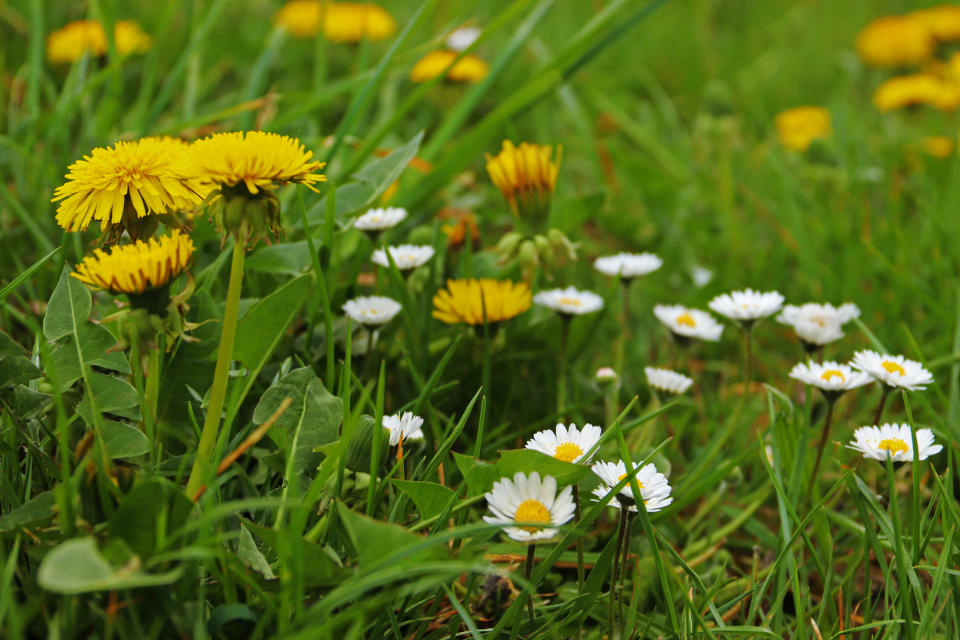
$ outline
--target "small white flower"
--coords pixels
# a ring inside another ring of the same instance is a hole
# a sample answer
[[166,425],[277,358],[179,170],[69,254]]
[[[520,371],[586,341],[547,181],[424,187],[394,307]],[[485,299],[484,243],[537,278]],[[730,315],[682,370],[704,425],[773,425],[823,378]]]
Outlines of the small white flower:
[[695,286],[699,288],[703,287],[711,281],[713,277],[713,272],[706,268],[694,265],[691,268],[690,272],[691,278]]
[[880,354],[874,351],[864,350],[856,353],[851,363],[853,367],[865,372],[886,385],[911,390],[922,390],[929,384],[933,382],[933,375],[918,362],[906,359],[901,355]]
[[[873,426],[865,426],[857,429],[854,434],[854,441],[849,442],[848,447],[862,452],[865,458],[883,461],[887,459],[888,453],[894,462],[912,461],[914,456],[911,426],[904,424],[884,424],[879,427]],[[943,446],[934,443],[934,436],[931,430],[926,428],[917,430],[916,435],[918,450],[918,459],[922,460],[941,451]]]
[[711,300],[708,305],[711,310],[724,316],[737,321],[752,321],[772,315],[780,310],[784,300],[783,296],[777,291],[761,292],[747,289],[720,295]]
[[399,270],[402,271],[414,269],[421,266],[431,259],[434,255],[435,251],[433,247],[428,245],[418,245],[404,244],[396,246],[388,246],[385,251],[382,249],[376,249],[372,256],[372,261],[376,264],[385,267],[389,267],[389,263],[386,252],[388,252]]
[[455,51],[462,51],[472,45],[481,34],[481,29],[474,27],[460,27],[449,34],[446,40],[446,46]]
[[841,364],[834,361],[825,361],[821,363],[817,363],[811,360],[807,363],[800,363],[794,366],[789,373],[790,377],[828,392],[844,392],[873,382],[873,378],[867,373],[855,370],[846,364]]
[[381,296],[370,296],[368,297],[359,297],[348,301],[342,306],[343,310],[353,321],[366,325],[378,325],[388,323],[401,309],[401,304],[390,298]]
[[[550,476],[545,476],[542,482],[538,472],[532,472],[529,477],[518,471],[512,479],[504,477],[494,483],[491,491],[485,494],[488,506],[493,515],[484,516],[484,522],[503,526],[506,534],[512,539],[523,542],[533,542],[550,539],[556,534],[555,528],[571,520],[575,512],[575,505],[571,497],[572,487],[565,487],[558,495],[556,479]],[[512,526],[516,523],[529,523],[522,526]],[[540,523],[544,526],[532,526]]]
[[553,289],[538,292],[533,298],[533,302],[564,314],[579,315],[597,311],[605,305],[601,296],[589,291],[581,291],[571,286],[564,289]]
[[614,255],[599,257],[594,261],[594,269],[608,276],[616,276],[626,279],[630,279],[647,274],[656,270],[662,266],[662,260],[654,254],[650,253],[637,254],[633,253],[619,253]]
[[839,339],[843,337],[842,325],[860,316],[860,309],[852,303],[846,303],[836,307],[830,304],[807,303],[799,306],[793,305],[786,305],[776,319],[780,323],[791,326],[802,341],[811,345],[822,346]]
[[653,310],[656,317],[675,334],[688,338],[695,338],[710,341],[719,341],[724,326],[718,322],[708,313],[697,309],[693,309],[678,305],[655,305]]
[[682,374],[668,369],[649,367],[645,367],[644,371],[648,382],[654,388],[674,394],[681,394],[686,392],[693,383],[694,380]]
[[389,445],[395,446],[402,441],[423,439],[424,435],[421,427],[424,422],[423,418],[410,412],[405,412],[402,414],[383,416],[382,421],[382,426],[389,431]]
[[600,367],[595,374],[595,379],[599,382],[604,383],[615,382],[620,378],[617,373],[612,367]]
[[406,210],[402,208],[389,207],[387,208],[375,208],[368,211],[354,220],[353,226],[358,229],[366,231],[380,231],[392,228],[398,224],[406,218],[408,214]]
[[534,434],[532,439],[528,440],[525,448],[538,451],[562,461],[574,463],[579,462],[588,462],[592,455],[591,451],[599,440],[601,433],[601,428],[587,423],[580,431],[573,423],[568,427],[562,424],[557,424],[555,430],[543,430]]
[[[664,475],[656,470],[655,465],[651,463],[643,466],[636,474],[636,480],[642,496],[647,512],[657,512],[672,503],[673,499],[670,494],[672,489]],[[601,501],[605,499],[612,489],[626,477],[627,473],[625,463],[621,460],[616,463],[608,462],[596,462],[591,467],[594,472],[603,483],[592,492]],[[631,483],[627,483],[619,493],[611,498],[608,504],[615,507],[629,506],[630,511],[637,511],[635,504]],[[639,465],[632,461],[632,465],[635,470]],[[620,496],[625,500],[621,505]]]

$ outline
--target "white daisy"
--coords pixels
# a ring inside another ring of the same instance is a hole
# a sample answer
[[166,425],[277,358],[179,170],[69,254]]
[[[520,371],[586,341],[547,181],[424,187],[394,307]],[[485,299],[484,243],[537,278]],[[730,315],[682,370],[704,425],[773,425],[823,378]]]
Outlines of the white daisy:
[[[556,479],[550,476],[545,476],[542,482],[538,472],[532,472],[529,477],[518,471],[512,479],[505,477],[494,483],[491,491],[485,494],[488,506],[493,515],[484,516],[484,522],[503,526],[506,534],[512,539],[523,542],[533,542],[550,539],[556,534],[555,528],[571,520],[575,512],[575,505],[571,497],[572,487],[565,487],[558,495]],[[523,526],[512,526],[516,523],[530,523]],[[545,526],[532,526],[540,523]]]
[[924,390],[926,385],[933,382],[933,375],[918,362],[906,359],[901,355],[880,354],[874,351],[864,350],[856,353],[851,363],[853,367],[865,372],[886,385],[911,390]]
[[389,443],[392,447],[397,445],[402,441],[423,439],[424,435],[421,427],[424,422],[423,418],[410,412],[405,412],[402,414],[383,416],[382,421],[382,426],[389,431]]
[[535,433],[532,439],[528,440],[525,448],[535,450],[562,461],[574,463],[579,462],[588,462],[592,455],[591,451],[599,440],[602,431],[600,427],[587,424],[580,430],[573,423],[568,427],[562,424],[557,424],[555,430],[545,430]]
[[608,383],[617,381],[619,377],[616,371],[610,367],[600,367],[595,374],[595,379],[601,383]]
[[[913,461],[913,445],[911,427],[905,424],[885,424],[879,427],[873,426],[866,426],[858,428],[854,434],[854,441],[849,442],[848,447],[862,452],[865,458],[883,461],[887,459],[888,453],[894,462]],[[941,451],[943,445],[935,444],[932,430],[924,428],[916,431],[916,438],[919,451],[917,459],[922,460]]]
[[455,51],[462,51],[472,45],[481,34],[481,29],[474,27],[460,27],[449,34],[446,40],[446,46]]
[[436,252],[431,245],[418,245],[404,244],[396,246],[389,246],[385,249],[375,249],[371,259],[376,264],[385,267],[389,267],[389,262],[386,253],[389,252],[390,256],[400,271],[410,270],[421,266],[431,259]]
[[780,310],[784,300],[783,296],[777,291],[761,292],[747,289],[720,295],[711,300],[708,305],[711,310],[724,316],[737,321],[749,322],[772,315]]
[[538,292],[533,298],[533,302],[564,314],[575,315],[581,315],[599,310],[605,305],[602,297],[590,291],[582,291],[570,286],[564,289],[553,289]]
[[341,309],[354,321],[366,325],[378,325],[388,323],[401,309],[401,304],[391,298],[380,296],[364,296],[347,301]]
[[701,288],[703,287],[711,281],[713,277],[713,272],[706,268],[694,265],[690,270],[691,279],[696,287]]
[[657,389],[675,394],[681,394],[686,392],[693,383],[692,379],[680,373],[667,369],[651,367],[645,367],[644,370],[649,385]]
[[719,341],[724,326],[718,322],[708,313],[697,309],[693,309],[678,305],[655,305],[653,310],[656,317],[676,335],[687,338],[695,338],[710,341]]
[[[664,475],[656,470],[655,465],[651,463],[643,466],[636,474],[636,480],[642,496],[647,512],[657,512],[672,503],[673,499],[670,494],[672,489]],[[608,462],[596,462],[591,467],[594,472],[603,483],[592,492],[599,500],[604,500],[614,486],[618,484],[625,478],[627,473],[625,463],[621,460],[616,463]],[[637,511],[630,482],[625,487],[621,489],[617,495],[612,497],[608,504],[615,507],[629,506],[630,511]],[[639,464],[632,462],[632,466],[635,470]],[[623,503],[619,502],[622,497]]]
[[662,260],[654,254],[650,253],[637,254],[633,253],[619,253],[614,255],[599,257],[594,261],[594,269],[608,276],[616,276],[626,279],[630,279],[647,274],[656,270],[662,266]]
[[408,214],[406,210],[402,208],[389,207],[387,208],[377,208],[371,209],[354,220],[353,225],[355,228],[366,231],[380,231],[392,228],[398,224],[406,218]]
[[860,310],[855,304],[846,303],[836,307],[830,304],[807,303],[802,305],[786,305],[776,319],[780,323],[792,326],[799,338],[805,343],[819,347],[835,341],[843,337],[842,325],[860,316]]
[[832,361],[825,361],[821,363],[817,363],[811,360],[807,363],[800,363],[794,366],[789,373],[790,377],[809,385],[815,386],[825,392],[840,393],[871,383],[874,379],[868,374],[861,371],[855,370],[846,364],[842,364]]

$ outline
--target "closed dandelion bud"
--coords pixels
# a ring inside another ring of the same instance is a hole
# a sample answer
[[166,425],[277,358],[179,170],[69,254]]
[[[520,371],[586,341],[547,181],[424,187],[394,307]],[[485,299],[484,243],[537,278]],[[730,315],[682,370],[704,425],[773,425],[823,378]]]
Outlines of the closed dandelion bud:
[[521,233],[515,231],[511,231],[504,234],[499,241],[497,245],[497,250],[501,257],[507,257],[512,256],[523,238]]
[[573,260],[577,259],[576,247],[567,237],[563,232],[556,228],[552,228],[546,233],[555,251],[562,251],[568,259]]
[[518,261],[524,268],[538,265],[539,263],[537,252],[537,248],[533,240],[528,238],[521,242],[517,252]]
[[537,249],[537,255],[540,263],[548,267],[552,265],[554,261],[554,250],[549,240],[543,235],[539,234],[534,237],[534,243]]

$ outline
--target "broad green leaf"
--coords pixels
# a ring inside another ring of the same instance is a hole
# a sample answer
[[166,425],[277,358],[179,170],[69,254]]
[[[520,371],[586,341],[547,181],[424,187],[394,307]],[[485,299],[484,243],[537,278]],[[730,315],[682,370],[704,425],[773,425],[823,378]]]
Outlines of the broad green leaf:
[[77,594],[90,592],[125,589],[170,584],[179,579],[182,573],[181,567],[161,574],[148,574],[141,571],[139,558],[135,556],[123,566],[114,566],[110,564],[97,547],[96,541],[91,537],[69,540],[60,544],[45,555],[40,564],[37,574],[38,583],[43,589],[62,594]]
[[427,519],[441,514],[455,494],[452,490],[438,483],[418,481],[407,481],[395,479],[391,482],[396,486],[412,500],[420,514],[420,519]]
[[[88,378],[97,410],[101,413],[108,413],[133,419],[139,419],[139,412],[137,408],[139,404],[139,398],[135,388],[126,381],[118,377],[104,374],[95,371],[90,373]],[[89,397],[85,396],[77,407],[77,411],[88,424],[92,424],[93,418],[90,412]]]
[[453,452],[455,461],[466,481],[469,495],[474,496],[488,492],[492,487],[493,483],[502,476],[495,465],[466,455]]
[[511,477],[518,472],[526,474],[536,471],[541,477],[552,476],[557,480],[558,486],[562,486],[576,483],[588,474],[590,470],[588,466],[583,464],[575,464],[562,461],[537,451],[525,449],[501,451],[501,457],[496,464],[500,477]]
[[242,362],[252,371],[258,371],[276,346],[305,299],[312,278],[305,275],[290,281],[254,305],[240,320],[237,327],[233,358]]
[[54,514],[53,507],[55,503],[55,495],[53,491],[47,491],[36,496],[19,507],[0,516],[0,532],[10,531],[22,526],[51,518]]
[[168,482],[154,479],[139,485],[125,495],[110,520],[109,528],[111,537],[121,538],[138,555],[148,557],[154,554],[163,540],[185,523],[194,507],[193,503],[184,494],[180,488]]
[[42,376],[43,372],[32,363],[28,358],[20,356],[0,358],[0,388],[22,384]]
[[[337,503],[337,512],[345,527],[358,558],[361,568],[370,566],[382,558],[423,543],[426,539],[413,533],[400,525],[376,520],[350,510],[341,503]],[[444,546],[438,542],[437,544],[414,552],[405,560],[411,562],[428,558],[438,559],[444,556]]]
[[128,458],[143,455],[149,452],[149,442],[146,436],[138,429],[129,425],[105,419],[103,426],[104,445],[110,458]]
[[258,548],[249,530],[241,523],[237,549],[237,555],[243,563],[251,569],[259,573],[268,580],[272,580],[276,578],[268,562]]
[[250,271],[281,275],[298,275],[304,272],[311,264],[312,259],[307,242],[304,240],[299,242],[283,243],[261,248],[246,260],[245,268]]
[[347,571],[338,565],[339,561],[335,561],[335,556],[329,554],[322,548],[299,537],[290,535],[284,530],[280,530],[264,527],[246,519],[242,519],[242,523],[254,537],[274,550],[282,546],[291,555],[298,558],[303,569],[303,577],[306,586],[328,586],[340,584],[347,575]]

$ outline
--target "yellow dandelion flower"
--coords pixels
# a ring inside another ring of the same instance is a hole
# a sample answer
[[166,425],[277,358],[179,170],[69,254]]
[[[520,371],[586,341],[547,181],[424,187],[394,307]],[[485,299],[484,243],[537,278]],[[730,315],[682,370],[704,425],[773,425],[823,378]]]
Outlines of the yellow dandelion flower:
[[[108,50],[106,35],[101,24],[93,20],[81,20],[69,23],[60,29],[53,32],[47,37],[47,56],[50,63],[58,64],[75,62],[87,54],[94,56],[104,56]],[[148,51],[152,43],[151,39],[134,21],[116,21],[114,28],[114,42],[118,54],[125,55]]]
[[873,98],[874,104],[878,110],[885,112],[909,106],[920,105],[929,105],[941,110],[948,111],[955,110],[960,104],[960,85],[930,73],[920,73],[893,77],[882,83],[875,91]]
[[287,31],[296,38],[308,38],[316,35],[320,31],[323,12],[323,6],[319,0],[294,0],[285,4],[275,15],[274,23]]
[[830,136],[832,132],[830,113],[824,108],[815,106],[800,106],[783,111],[777,114],[775,121],[775,125],[780,143],[785,147],[798,151],[806,151],[814,139],[826,138]]
[[[453,62],[460,53],[452,50],[436,50],[428,53],[418,61],[410,71],[410,78],[412,82],[424,83],[442,74]],[[475,83],[485,78],[489,70],[489,66],[485,60],[473,55],[467,54],[453,65],[445,77],[446,81]]]
[[935,42],[933,33],[920,21],[902,16],[887,16],[872,21],[861,30],[856,39],[856,49],[862,60],[869,65],[884,68],[891,68],[921,64],[933,55]]
[[942,5],[915,11],[906,16],[918,22],[931,32],[938,41],[952,41],[960,39],[960,6],[952,5]]
[[555,186],[563,147],[559,147],[555,161],[552,146],[531,144],[524,142],[517,147],[509,139],[502,142],[502,151],[495,156],[486,155],[486,167],[491,179],[501,192],[514,212],[524,215],[529,214],[543,216],[549,211],[549,205]]
[[448,237],[448,246],[455,247],[462,245],[465,241],[469,229],[472,246],[479,246],[480,236],[476,218],[473,213],[460,209],[448,208],[442,210],[436,215],[437,219],[445,221],[440,230]]
[[447,289],[439,289],[433,300],[434,306],[433,317],[449,324],[465,323],[471,325],[483,325],[485,310],[487,323],[494,323],[510,319],[526,311],[531,307],[532,297],[530,288],[523,282],[518,283],[508,280],[482,279],[457,279],[447,281]]
[[946,136],[930,136],[923,139],[923,149],[925,153],[931,156],[942,159],[949,157],[953,153],[954,147],[954,140]]
[[201,203],[209,190],[195,179],[182,176],[177,170],[187,147],[185,143],[169,138],[145,138],[138,141],[115,143],[112,147],[94,149],[89,155],[69,166],[66,182],[55,190],[53,202],[61,201],[55,218],[60,226],[71,232],[86,230],[93,220],[99,221],[103,232],[122,225],[132,232],[141,218],[193,208]]
[[324,12],[322,26],[325,37],[332,42],[358,42],[364,39],[379,41],[390,37],[396,32],[396,22],[389,12],[376,4],[368,3],[338,2],[326,2],[324,6]]
[[109,250],[95,249],[93,254],[85,258],[71,275],[92,288],[105,290],[115,294],[139,294],[166,286],[189,266],[195,248],[190,237],[175,230],[170,235],[120,246],[114,246]]

